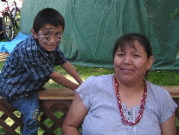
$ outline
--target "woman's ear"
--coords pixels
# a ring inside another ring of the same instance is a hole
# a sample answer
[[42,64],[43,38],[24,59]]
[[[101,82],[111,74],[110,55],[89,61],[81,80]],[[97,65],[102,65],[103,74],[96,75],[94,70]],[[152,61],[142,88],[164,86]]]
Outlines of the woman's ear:
[[150,56],[149,60],[148,58],[148,63],[147,70],[149,70],[152,66],[154,62],[154,56]]
[[37,33],[32,29],[31,28],[31,32],[34,38],[37,39],[38,37]]

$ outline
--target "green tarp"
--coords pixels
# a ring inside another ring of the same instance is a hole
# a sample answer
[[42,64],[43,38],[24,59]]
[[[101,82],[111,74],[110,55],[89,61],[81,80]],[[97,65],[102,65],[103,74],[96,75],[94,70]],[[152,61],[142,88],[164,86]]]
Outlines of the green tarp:
[[176,20],[171,19],[171,15],[178,6],[179,8],[179,0],[24,0],[22,8],[21,19],[21,32],[29,35],[32,24],[34,17],[38,11],[46,7],[51,7],[56,9],[61,12],[64,17],[66,21],[66,25],[63,37],[63,40],[60,46],[68,60],[74,64],[79,65],[85,66],[104,67],[113,67],[112,54],[112,49],[113,45],[117,38],[127,33],[134,32],[141,33],[145,35],[150,39],[152,46],[155,59],[155,62],[152,68],[154,70],[179,70],[179,16]]

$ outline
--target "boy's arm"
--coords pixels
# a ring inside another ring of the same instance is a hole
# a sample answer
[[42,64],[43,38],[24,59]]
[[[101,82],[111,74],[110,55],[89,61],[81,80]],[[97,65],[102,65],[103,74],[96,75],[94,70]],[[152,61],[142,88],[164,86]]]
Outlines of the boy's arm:
[[62,65],[61,65],[66,71],[69,75],[70,75],[80,84],[83,82],[79,75],[72,64],[71,63],[67,61],[68,62],[66,62]]
[[54,72],[50,74],[49,77],[54,81],[61,85],[62,85],[67,88],[74,90],[78,88],[79,85],[75,83],[74,83],[66,78],[66,77],[56,72]]
[[0,31],[0,34],[4,33],[2,32],[4,31]]

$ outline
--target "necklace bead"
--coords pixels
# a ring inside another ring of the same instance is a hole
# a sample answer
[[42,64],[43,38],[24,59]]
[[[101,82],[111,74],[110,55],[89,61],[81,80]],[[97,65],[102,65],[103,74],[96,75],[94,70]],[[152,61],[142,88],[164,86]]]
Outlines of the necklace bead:
[[144,83],[144,91],[141,101],[140,109],[137,117],[135,121],[133,122],[128,121],[125,116],[123,111],[121,102],[120,98],[119,89],[119,85],[117,81],[117,79],[115,76],[114,81],[115,86],[117,101],[118,99],[118,105],[120,112],[121,119],[123,124],[126,125],[133,126],[137,124],[141,120],[145,107],[146,100],[147,94],[147,90],[146,83]]

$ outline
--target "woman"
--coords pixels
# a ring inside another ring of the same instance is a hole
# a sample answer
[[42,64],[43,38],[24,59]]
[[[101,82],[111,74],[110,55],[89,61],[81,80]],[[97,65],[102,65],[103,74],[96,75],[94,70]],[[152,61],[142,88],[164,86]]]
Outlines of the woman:
[[85,135],[162,135],[176,135],[175,116],[175,109],[177,106],[173,100],[168,92],[163,88],[146,81],[146,76],[148,71],[151,67],[153,63],[154,59],[150,43],[146,37],[140,34],[134,33],[129,34],[125,35],[117,40],[114,46],[113,52],[114,70],[114,74],[104,75],[94,77],[89,77],[77,90],[73,101],[63,125],[63,135],[79,135],[78,129],[82,123],[82,134]]

